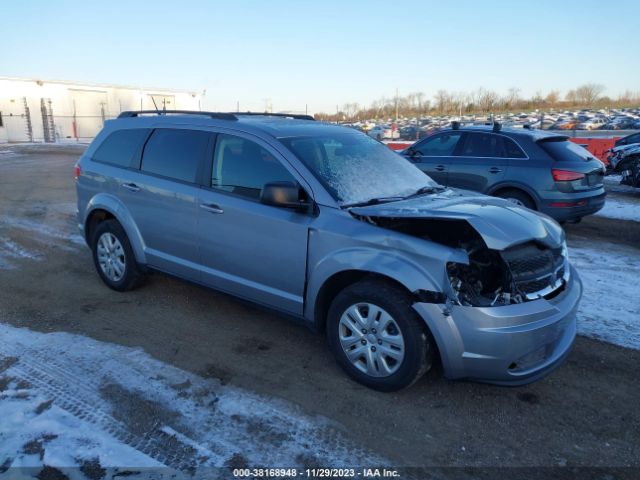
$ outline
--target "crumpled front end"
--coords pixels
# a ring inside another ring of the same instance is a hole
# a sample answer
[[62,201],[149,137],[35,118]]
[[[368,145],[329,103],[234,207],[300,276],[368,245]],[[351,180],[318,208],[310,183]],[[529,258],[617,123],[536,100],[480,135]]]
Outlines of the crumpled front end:
[[533,381],[553,369],[568,354],[576,334],[576,310],[583,290],[578,275],[570,265],[563,231],[556,222],[538,213],[483,198],[478,202],[463,195],[442,199],[424,200],[365,208],[350,212],[356,217],[378,226],[446,246],[464,254],[455,260],[442,260],[442,295],[419,297],[414,307],[426,322],[434,337],[440,352],[446,376],[452,378],[468,378],[496,383],[519,384]]
[[532,382],[549,373],[564,360],[570,351],[576,335],[576,313],[582,292],[582,284],[576,271],[570,267],[569,280],[560,294],[550,299],[542,298],[517,304],[488,307],[481,307],[428,303],[417,303],[413,306],[430,328],[440,351],[445,376],[452,379],[467,378],[496,384],[519,385]]

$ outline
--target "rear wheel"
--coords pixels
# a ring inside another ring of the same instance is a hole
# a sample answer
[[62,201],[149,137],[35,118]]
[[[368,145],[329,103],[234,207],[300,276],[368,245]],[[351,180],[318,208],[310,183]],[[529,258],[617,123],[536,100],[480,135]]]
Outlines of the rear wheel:
[[513,189],[505,190],[497,192],[495,195],[519,206],[522,206],[536,211],[536,206],[534,202],[528,194],[519,190]]
[[407,293],[389,282],[373,279],[359,282],[346,288],[336,296],[330,308],[327,321],[327,334],[329,344],[338,362],[348,375],[360,383],[374,389],[385,391],[393,391],[408,387],[418,380],[431,366],[434,348],[423,321],[412,308],[413,301]]
[[115,220],[107,220],[97,225],[92,236],[92,248],[94,263],[97,271],[101,278],[108,287],[118,291],[125,291],[134,289],[140,284],[143,278],[143,273],[136,261],[128,238],[122,226]]

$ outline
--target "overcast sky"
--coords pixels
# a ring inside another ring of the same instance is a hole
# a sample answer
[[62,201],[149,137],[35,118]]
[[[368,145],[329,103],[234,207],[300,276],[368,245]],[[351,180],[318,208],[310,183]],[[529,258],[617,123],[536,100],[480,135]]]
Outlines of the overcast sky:
[[640,0],[561,0],[353,1],[347,0],[271,1],[163,1],[50,1],[2,1],[2,44],[0,48],[0,76],[7,76],[186,89],[206,92],[204,107],[217,110],[235,110],[238,100],[242,109],[263,110],[268,98],[275,111],[284,110],[335,111],[336,105],[351,101],[366,105],[381,97],[421,90],[430,97],[439,89],[466,91],[482,87],[502,92],[517,86],[525,96],[555,88],[563,92],[588,81],[605,84],[612,97],[627,89],[640,91],[640,54],[637,47]]

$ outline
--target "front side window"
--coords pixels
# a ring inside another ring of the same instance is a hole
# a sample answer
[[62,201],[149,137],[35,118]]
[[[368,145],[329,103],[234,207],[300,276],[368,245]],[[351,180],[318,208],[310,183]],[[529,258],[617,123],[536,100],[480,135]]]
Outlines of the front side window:
[[329,133],[325,135],[286,138],[281,140],[313,173],[333,197],[344,205],[355,204],[377,198],[400,197],[410,195],[424,187],[434,187],[438,185],[409,161],[384,145],[363,134],[355,133]]
[[145,147],[142,160],[141,170],[173,179],[192,183],[196,181],[199,165],[205,156],[210,136],[208,132],[192,130],[174,129],[156,129],[152,134]]
[[116,166],[129,168],[142,145],[149,133],[149,129],[129,129],[125,130],[119,130],[112,133],[100,144],[93,156],[92,160]]
[[266,183],[281,181],[291,181],[296,182],[294,178],[282,164],[268,151],[254,142],[243,138],[224,134],[220,134],[217,138],[211,182],[211,187],[253,199],[259,200],[262,189]]
[[453,153],[461,137],[461,133],[443,133],[445,134],[440,134],[426,140],[414,148],[424,156],[451,156]]

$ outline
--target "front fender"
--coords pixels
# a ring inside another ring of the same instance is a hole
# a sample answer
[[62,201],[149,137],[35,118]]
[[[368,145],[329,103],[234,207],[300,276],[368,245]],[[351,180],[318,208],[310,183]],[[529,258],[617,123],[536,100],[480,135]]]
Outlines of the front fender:
[[[397,253],[369,247],[352,247],[333,252],[310,265],[307,288],[304,315],[310,321],[315,321],[315,311],[317,299],[322,288],[329,279],[337,274],[349,271],[359,271],[377,274],[389,277],[400,283],[410,292],[421,290],[426,290],[434,292],[443,292],[442,280],[438,281],[433,274],[424,267]],[[444,277],[445,271],[443,267],[442,272]],[[446,259],[442,264],[446,265]]]
[[92,213],[96,210],[105,210],[114,216],[122,226],[126,233],[138,264],[146,264],[146,256],[144,250],[145,245],[141,234],[132,216],[126,206],[117,198],[107,193],[101,193],[94,196],[89,202],[85,211],[82,223],[86,237],[87,225]]

